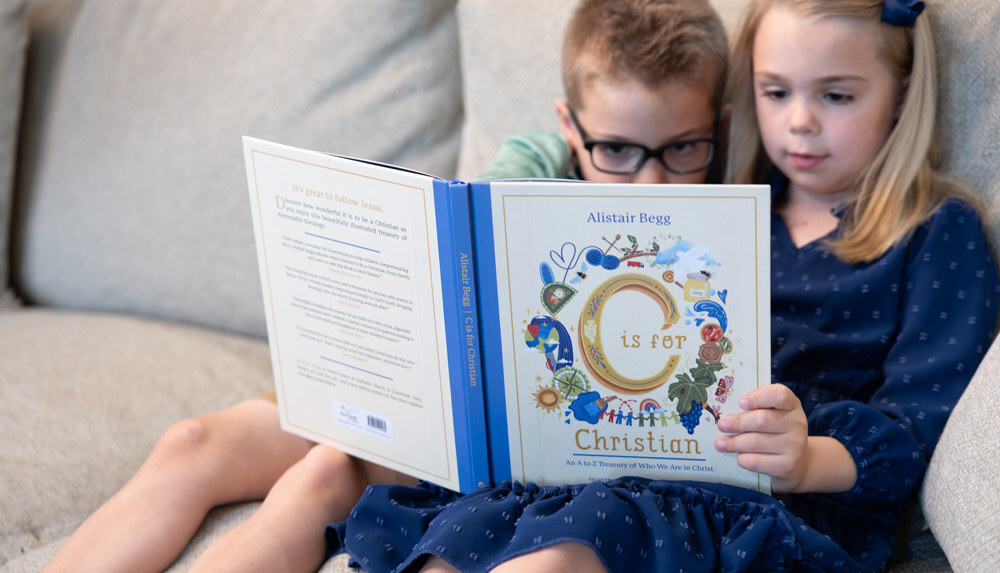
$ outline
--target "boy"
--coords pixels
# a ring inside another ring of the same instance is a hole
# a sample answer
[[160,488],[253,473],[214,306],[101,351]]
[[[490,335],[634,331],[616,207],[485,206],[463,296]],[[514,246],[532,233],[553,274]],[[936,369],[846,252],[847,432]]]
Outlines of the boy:
[[720,180],[718,136],[727,63],[727,45],[724,27],[708,0],[583,0],[569,23],[563,45],[562,74],[566,99],[554,102],[562,132],[530,131],[506,139],[491,166],[479,176],[480,180],[513,177],[573,178],[610,183],[699,183]]
[[[48,570],[163,570],[184,550],[212,506],[267,497],[254,515],[211,545],[191,570],[251,570],[315,570],[323,560],[323,525],[345,519],[367,485],[375,483],[414,484],[416,480],[282,431],[274,399],[253,399],[209,416],[183,421],[168,429],[137,474],[78,529],[49,564]],[[726,65],[726,39],[722,24],[706,0],[584,0],[570,23],[564,46],[564,81],[567,99],[555,102],[565,136],[533,132],[507,142],[485,177],[570,176],[601,182],[652,182],[697,183],[705,181],[713,157],[722,157],[715,144]]]

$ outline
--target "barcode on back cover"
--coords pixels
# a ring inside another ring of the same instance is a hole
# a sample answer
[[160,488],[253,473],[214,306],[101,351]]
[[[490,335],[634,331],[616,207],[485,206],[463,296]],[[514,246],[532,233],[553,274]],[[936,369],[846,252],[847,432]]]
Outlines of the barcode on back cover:
[[333,400],[332,405],[334,420],[339,424],[374,435],[386,440],[392,441],[392,433],[391,422],[389,418],[353,405]]
[[368,415],[367,418],[368,427],[384,432],[387,430],[387,422],[383,419],[372,415]]

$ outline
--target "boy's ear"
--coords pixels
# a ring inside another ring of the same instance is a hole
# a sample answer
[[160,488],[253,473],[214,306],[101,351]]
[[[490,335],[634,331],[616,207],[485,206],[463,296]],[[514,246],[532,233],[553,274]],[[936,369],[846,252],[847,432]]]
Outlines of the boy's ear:
[[562,99],[556,99],[554,103],[555,110],[558,117],[562,133],[567,140],[573,141],[577,131],[569,111],[568,103]]

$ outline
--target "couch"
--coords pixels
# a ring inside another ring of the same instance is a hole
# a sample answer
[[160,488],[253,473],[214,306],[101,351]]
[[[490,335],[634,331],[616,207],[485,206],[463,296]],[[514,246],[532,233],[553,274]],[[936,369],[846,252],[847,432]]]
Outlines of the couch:
[[[530,128],[557,129],[551,102],[561,94],[558,66],[561,32],[575,0],[294,0],[118,0],[0,0],[0,571],[38,571],[71,531],[136,470],[166,426],[182,418],[209,413],[268,389],[271,375],[240,138],[245,135],[384,161],[447,177],[471,178],[488,163],[504,135]],[[1000,348],[995,344],[952,416],[923,485],[921,502],[900,543],[898,571],[1000,570],[1000,442],[991,424],[1000,412]],[[982,193],[992,241],[1000,246],[1000,41],[1000,4],[989,0],[931,0],[940,55],[942,166],[972,184]],[[252,503],[215,509],[172,570],[182,570],[209,543],[255,509]],[[745,0],[714,0],[728,27],[733,30]],[[347,568],[342,556],[323,565],[326,571]]]

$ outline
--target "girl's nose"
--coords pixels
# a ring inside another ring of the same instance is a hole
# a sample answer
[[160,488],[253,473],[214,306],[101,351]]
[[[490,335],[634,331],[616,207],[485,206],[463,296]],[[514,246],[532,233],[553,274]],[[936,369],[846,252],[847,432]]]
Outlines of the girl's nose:
[[800,135],[813,135],[818,134],[820,130],[820,126],[815,115],[807,102],[800,99],[797,99],[790,104],[789,129],[793,134]]

